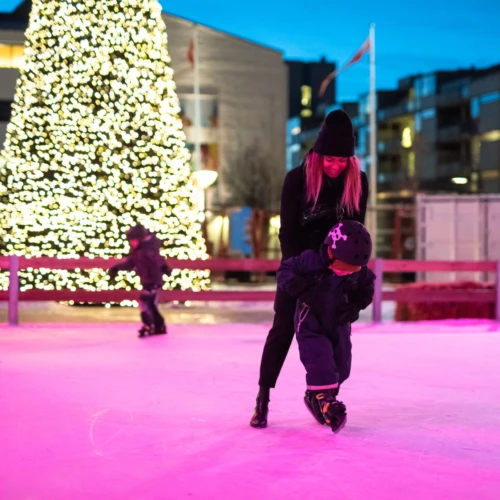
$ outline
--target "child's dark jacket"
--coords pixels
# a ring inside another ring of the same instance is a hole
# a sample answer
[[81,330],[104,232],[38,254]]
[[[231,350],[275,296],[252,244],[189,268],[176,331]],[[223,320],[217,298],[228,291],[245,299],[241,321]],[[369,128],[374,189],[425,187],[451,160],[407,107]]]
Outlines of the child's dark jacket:
[[159,251],[163,244],[153,233],[139,243],[137,248],[133,249],[127,257],[125,261],[114,266],[109,271],[110,276],[114,277],[120,271],[135,271],[140,279],[142,287],[146,289],[161,288],[164,282],[163,277],[164,274],[169,275],[171,271],[164,257],[161,256]]
[[289,259],[282,263],[277,274],[278,285],[288,293],[299,300],[299,310],[306,306],[315,314],[302,315],[303,323],[300,328],[316,331],[320,329],[329,334],[335,334],[335,326],[355,322],[359,317],[359,312],[369,306],[373,298],[375,276],[371,270],[364,266],[359,272],[345,276],[338,276],[331,271],[326,246],[322,246],[319,251],[307,250],[298,256]]

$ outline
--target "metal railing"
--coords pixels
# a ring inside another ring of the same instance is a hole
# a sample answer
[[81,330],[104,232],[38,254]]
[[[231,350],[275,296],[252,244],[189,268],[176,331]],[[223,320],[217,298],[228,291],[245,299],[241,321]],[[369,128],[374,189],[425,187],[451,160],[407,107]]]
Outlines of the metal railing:
[[[448,302],[459,303],[468,302],[491,303],[496,305],[496,320],[500,322],[500,261],[419,261],[374,259],[369,265],[377,277],[373,302],[373,322],[377,323],[382,321],[382,301],[423,302]],[[74,259],[40,258],[25,258],[16,256],[0,257],[0,269],[9,270],[9,291],[0,291],[0,301],[8,301],[8,321],[10,325],[19,325],[19,301],[68,301],[94,303],[119,302],[127,300],[138,300],[139,290],[109,290],[97,291],[75,290],[46,290],[34,289],[21,291],[19,285],[19,271],[23,269],[63,269],[67,270],[86,269],[108,269],[120,260],[115,259],[85,258]],[[414,289],[383,290],[383,273],[436,272],[475,272],[496,273],[496,285],[494,290],[473,289],[469,290],[450,289],[446,290],[422,290]],[[235,271],[258,272],[275,272],[278,268],[281,261],[266,259],[231,259],[185,260],[168,259],[169,265],[174,269],[205,270],[215,272]],[[159,297],[160,302],[183,301],[274,301],[275,292],[255,290],[243,291],[204,291],[182,290],[162,290]]]

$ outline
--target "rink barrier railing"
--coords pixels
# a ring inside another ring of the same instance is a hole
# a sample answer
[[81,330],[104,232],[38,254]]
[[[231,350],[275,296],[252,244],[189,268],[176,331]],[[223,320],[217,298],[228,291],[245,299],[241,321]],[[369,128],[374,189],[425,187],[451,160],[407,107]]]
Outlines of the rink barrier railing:
[[[500,261],[423,261],[375,259],[370,262],[370,266],[377,276],[373,305],[373,322],[378,323],[382,321],[382,301],[423,302],[466,302],[495,303],[496,320],[500,322]],[[23,269],[60,269],[69,270],[92,269],[108,269],[120,260],[95,258],[61,259],[45,257],[35,258],[27,258],[16,256],[0,257],[0,269],[9,271],[9,291],[0,291],[0,301],[8,301],[8,321],[10,325],[19,325],[19,301],[50,301],[96,303],[117,302],[137,300],[139,291],[115,290],[96,291],[74,290],[42,290],[38,289],[19,291],[19,271]],[[494,290],[427,290],[423,291],[415,289],[383,290],[383,273],[405,273],[407,272],[471,272],[496,273],[496,285]],[[260,259],[230,259],[184,260],[169,259],[169,264],[173,269],[190,270],[206,270],[214,272],[241,271],[252,272],[275,272],[280,264],[280,260]],[[275,291],[250,290],[246,291],[221,291],[163,290],[160,295],[160,302],[186,301],[274,301]]]

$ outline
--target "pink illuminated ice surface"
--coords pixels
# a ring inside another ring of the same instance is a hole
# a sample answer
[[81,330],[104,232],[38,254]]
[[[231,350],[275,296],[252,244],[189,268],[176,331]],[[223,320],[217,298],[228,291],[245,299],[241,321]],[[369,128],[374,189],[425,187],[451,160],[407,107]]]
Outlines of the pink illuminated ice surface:
[[41,325],[16,328],[0,327],[0,500],[159,499],[286,499],[340,500],[345,499],[500,499],[500,333],[494,323],[465,321],[456,323],[392,324],[376,327],[361,324],[353,334],[354,352],[353,375],[340,393],[348,408],[348,424],[338,436],[314,422],[303,406],[304,376],[294,344],[272,399],[269,426],[267,430],[254,430],[247,425],[253,408],[261,350],[267,330],[264,325],[172,325],[170,336],[137,340],[134,325]]

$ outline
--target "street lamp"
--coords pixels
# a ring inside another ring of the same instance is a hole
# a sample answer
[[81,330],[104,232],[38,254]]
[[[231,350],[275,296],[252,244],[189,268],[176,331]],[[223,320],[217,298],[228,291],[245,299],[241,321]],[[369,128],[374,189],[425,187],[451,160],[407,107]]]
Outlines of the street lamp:
[[218,175],[217,171],[211,170],[204,169],[193,172],[192,175],[193,181],[195,185],[199,188],[204,191],[209,187],[214,184],[217,179]]

